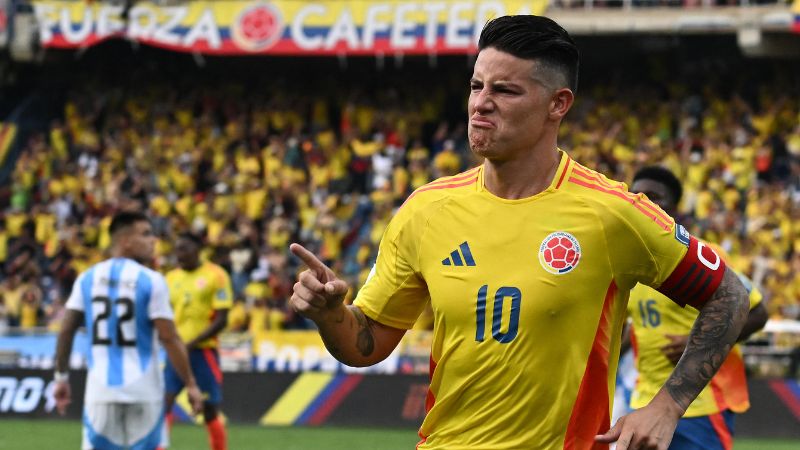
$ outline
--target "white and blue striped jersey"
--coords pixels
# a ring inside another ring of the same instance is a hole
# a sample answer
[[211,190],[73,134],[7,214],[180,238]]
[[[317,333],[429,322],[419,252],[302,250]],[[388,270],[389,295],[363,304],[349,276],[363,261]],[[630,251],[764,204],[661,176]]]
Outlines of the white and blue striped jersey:
[[113,258],[99,263],[79,275],[66,305],[68,309],[83,312],[90,347],[88,353],[88,372],[85,397],[85,402],[129,402],[134,403],[158,400],[163,397],[163,377],[158,358],[160,346],[152,319],[173,319],[166,282],[162,275],[130,259],[122,258]]

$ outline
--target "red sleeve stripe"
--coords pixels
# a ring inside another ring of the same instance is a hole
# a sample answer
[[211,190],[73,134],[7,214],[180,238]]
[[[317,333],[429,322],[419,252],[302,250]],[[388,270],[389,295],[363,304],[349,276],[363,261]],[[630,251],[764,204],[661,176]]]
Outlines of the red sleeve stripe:
[[565,177],[565,176],[569,170],[571,159],[567,156],[566,155],[567,160],[565,166],[557,183],[555,189],[558,189],[561,185]]
[[633,201],[636,201],[649,209],[653,213],[660,217],[664,222],[669,223],[673,222],[672,218],[668,215],[659,207],[653,203],[642,194],[633,194],[626,190],[621,183],[615,184],[610,183],[608,180],[595,173],[594,174],[587,172],[579,166],[576,166],[573,172],[590,181],[594,181],[604,186],[617,190]]
[[660,227],[667,232],[671,231],[671,221],[665,222],[658,216],[643,208],[642,203],[628,197],[618,190],[612,189],[607,189],[598,185],[592,184],[570,176],[569,181],[584,187],[602,192],[613,195],[622,199],[633,205],[635,207],[646,216],[651,219]]
[[406,199],[401,207],[404,205],[416,195],[421,192],[431,190],[435,190],[453,188],[462,187],[467,186],[474,183],[477,179],[477,176],[464,182],[458,183],[449,184],[427,185],[420,188],[415,191]]
[[429,187],[451,183],[456,182],[467,179],[472,177],[480,170],[481,166],[476,167],[468,170],[460,174],[435,180],[427,184],[420,187],[422,189]]
[[726,268],[724,261],[711,248],[691,237],[688,251],[682,260],[663,284],[657,290],[682,306],[689,304],[699,309],[713,294],[721,282]]
[[575,173],[591,181],[594,181],[604,186],[617,190],[633,201],[637,201],[657,215],[664,221],[671,224],[673,222],[672,218],[668,215],[659,207],[653,203],[642,194],[633,194],[623,187],[622,183],[614,184],[611,183],[606,179],[598,174],[594,174],[587,172],[583,169],[576,167]]

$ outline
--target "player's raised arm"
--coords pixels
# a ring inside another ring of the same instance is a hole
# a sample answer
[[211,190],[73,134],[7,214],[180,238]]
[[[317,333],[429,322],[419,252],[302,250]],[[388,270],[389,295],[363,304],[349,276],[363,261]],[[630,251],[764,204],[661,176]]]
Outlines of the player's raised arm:
[[648,405],[620,419],[608,433],[597,437],[598,442],[617,442],[617,450],[638,449],[668,449],[677,420],[683,415],[690,404],[708,383],[725,360],[728,353],[736,342],[746,321],[749,309],[748,294],[742,283],[732,270],[723,266],[724,273],[721,282],[707,301],[698,307],[700,311],[690,334],[686,350],[663,387]]
[[325,345],[329,352],[340,361],[351,366],[368,366],[384,360],[395,348],[406,331],[384,325],[369,318],[357,306],[347,306],[342,303],[349,287],[344,280],[339,279],[333,271],[324,264],[312,253],[299,244],[293,243],[290,247],[291,252],[303,261],[309,267],[299,275],[298,281],[294,286],[290,303],[297,312],[315,322]]

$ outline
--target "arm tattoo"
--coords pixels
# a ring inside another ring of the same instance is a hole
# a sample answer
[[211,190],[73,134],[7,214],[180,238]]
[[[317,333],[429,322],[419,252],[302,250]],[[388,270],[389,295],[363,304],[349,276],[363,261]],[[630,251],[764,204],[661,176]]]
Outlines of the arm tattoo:
[[721,283],[715,292],[702,308],[690,334],[686,350],[666,383],[665,388],[678,405],[685,410],[707,384],[725,360],[729,351],[735,343],[748,314],[748,294],[732,270],[727,268]]
[[[356,326],[356,347],[359,353],[366,358],[373,354],[375,347],[375,341],[373,333],[375,322],[367,316],[357,307],[351,305],[346,307],[352,312],[352,316],[349,314],[345,314],[343,309],[341,315],[338,315],[331,320],[336,324],[341,324],[346,321],[350,331]],[[342,342],[338,345],[330,340],[323,335],[323,342],[329,353],[338,360],[344,362],[348,360],[347,356],[347,352],[343,352],[340,346]]]
[[357,341],[356,344],[358,349],[362,356],[368,356],[373,353],[375,346],[374,338],[372,329],[373,327],[373,322],[371,318],[366,317],[360,309],[356,307],[350,307],[351,310],[356,319],[358,327]]
[[372,334],[373,321],[368,317],[357,307],[354,306],[350,308],[358,323],[358,338],[356,341],[356,346],[363,357],[364,356],[370,356],[375,349],[375,338]]

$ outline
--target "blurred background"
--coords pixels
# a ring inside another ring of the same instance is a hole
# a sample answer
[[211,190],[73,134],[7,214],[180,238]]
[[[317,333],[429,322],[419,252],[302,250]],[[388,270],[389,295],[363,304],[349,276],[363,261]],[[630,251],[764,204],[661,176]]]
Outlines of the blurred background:
[[[371,269],[384,227],[408,195],[423,184],[481,164],[469,151],[466,135],[466,100],[479,31],[487,19],[503,14],[532,13],[553,17],[573,35],[583,55],[577,101],[562,127],[559,145],[580,163],[627,183],[638,168],[656,163],[670,168],[685,184],[678,220],[695,235],[724,247],[734,268],[749,276],[764,294],[771,321],[744,346],[754,408],[743,416],[736,430],[744,437],[800,439],[800,107],[800,1],[750,0],[313,1],[40,1],[0,0],[0,416],[39,420],[52,415],[50,395],[55,337],[76,274],[106,257],[110,216],[123,209],[144,210],[151,216],[158,239],[156,267],[164,272],[177,266],[172,247],[179,232],[192,231],[205,239],[204,258],[222,265],[231,276],[236,301],[220,345],[226,379],[223,411],[233,424],[416,428],[424,415],[432,317],[426,312],[389,360],[363,371],[344,367],[327,354],[312,325],[286,307],[300,263],[288,254],[289,242],[302,242],[352,284],[351,300]],[[74,369],[86,367],[80,337],[71,361]],[[80,418],[80,404],[74,404],[69,417]]]

